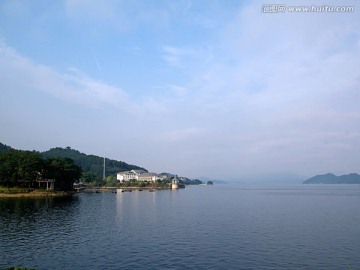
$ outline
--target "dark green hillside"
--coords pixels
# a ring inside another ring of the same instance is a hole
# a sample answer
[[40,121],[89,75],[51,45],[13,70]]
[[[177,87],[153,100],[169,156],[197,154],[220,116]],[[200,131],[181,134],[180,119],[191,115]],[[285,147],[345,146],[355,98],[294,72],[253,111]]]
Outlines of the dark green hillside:
[[[52,188],[59,191],[68,191],[73,189],[73,183],[79,180],[82,174],[81,168],[79,166],[75,165],[73,160],[69,158],[54,158],[44,159],[40,153],[35,151],[27,151],[11,149],[0,153],[0,186],[8,188],[27,188],[28,191],[34,189],[41,189],[41,185],[38,181],[43,181],[46,179],[54,179],[56,180]],[[1,188],[3,192],[5,190]]]
[[360,175],[354,173],[346,175],[339,176],[333,175],[335,174],[327,173],[329,174],[315,176],[303,182],[303,184],[360,184]]
[[3,152],[5,152],[13,148],[11,148],[11,147],[1,143],[0,141],[0,153]]
[[[92,155],[87,155],[69,147],[64,148],[56,147],[58,148],[53,148],[41,154],[46,158],[57,157],[67,157],[73,159],[76,165],[80,166],[82,168],[84,175],[91,177],[95,176],[101,179],[103,175],[103,161],[104,163],[103,157]],[[125,171],[135,169],[141,169],[145,170],[145,169],[135,165],[131,165],[121,161],[112,160],[110,159],[106,159],[106,176],[113,175],[121,171]]]

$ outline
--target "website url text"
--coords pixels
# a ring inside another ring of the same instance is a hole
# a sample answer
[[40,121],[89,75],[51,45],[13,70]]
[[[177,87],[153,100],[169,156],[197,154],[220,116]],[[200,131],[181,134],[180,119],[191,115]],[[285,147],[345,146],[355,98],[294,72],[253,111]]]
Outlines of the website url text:
[[264,13],[286,13],[284,12],[293,13],[308,13],[312,12],[317,13],[315,12],[322,13],[345,13],[354,12],[354,6],[336,6],[324,5],[318,6],[314,5],[308,6],[288,6],[284,4],[266,4],[262,5],[261,10]]

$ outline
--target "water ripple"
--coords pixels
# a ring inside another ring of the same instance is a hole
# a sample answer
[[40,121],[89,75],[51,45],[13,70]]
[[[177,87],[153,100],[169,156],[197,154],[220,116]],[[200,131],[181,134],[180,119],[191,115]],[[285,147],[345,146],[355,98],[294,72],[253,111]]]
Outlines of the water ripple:
[[360,249],[360,231],[357,226],[360,222],[360,197],[355,189],[327,187],[323,190],[318,187],[305,187],[301,186],[273,188],[275,187],[192,187],[184,190],[170,191],[119,193],[81,194],[69,199],[0,199],[0,254],[4,254],[0,259],[0,268],[12,265],[20,265],[42,269],[243,269],[348,269],[360,269],[360,260],[357,253]]

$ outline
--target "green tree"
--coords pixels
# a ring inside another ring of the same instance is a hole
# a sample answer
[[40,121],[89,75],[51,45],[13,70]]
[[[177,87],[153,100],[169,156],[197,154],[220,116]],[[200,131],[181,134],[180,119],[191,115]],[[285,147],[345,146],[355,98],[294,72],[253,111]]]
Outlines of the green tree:
[[16,183],[17,185],[17,178],[18,180],[17,173],[17,151],[15,150],[11,150],[9,151],[0,153],[0,178],[1,184],[6,185],[7,187],[11,186],[15,186]]
[[112,176],[107,176],[104,180],[105,184],[108,186],[116,186],[117,184],[117,180],[115,176],[111,175]]
[[26,183],[29,187],[34,185],[34,182],[39,178],[40,178],[44,168],[44,162],[41,155],[37,152],[28,151],[12,150],[8,150],[10,151],[0,153],[0,180],[2,184],[6,184],[6,186],[17,186],[20,184],[24,184]]
[[44,161],[42,157],[39,153],[35,152],[27,151],[18,151],[18,173],[19,181],[24,182],[22,183],[27,183],[29,187],[34,185],[35,181],[41,178],[44,168]]
[[97,176],[97,175],[91,172],[83,172],[81,177],[80,180],[82,182],[87,183],[91,183],[96,181],[98,177]]
[[46,160],[46,173],[45,171],[46,178],[55,179],[55,190],[61,190],[68,191],[73,189],[73,183],[79,180],[82,172],[81,167],[77,166],[72,159],[68,158],[60,158],[50,158]]

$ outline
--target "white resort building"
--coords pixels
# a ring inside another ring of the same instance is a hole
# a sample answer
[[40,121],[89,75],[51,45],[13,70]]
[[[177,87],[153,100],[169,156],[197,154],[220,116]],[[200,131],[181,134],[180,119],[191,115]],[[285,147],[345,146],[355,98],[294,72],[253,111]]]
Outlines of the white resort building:
[[133,170],[129,171],[121,172],[117,173],[117,180],[121,183],[131,180],[143,181],[154,182],[158,179],[159,179],[158,174],[154,173],[150,173],[144,170]]

